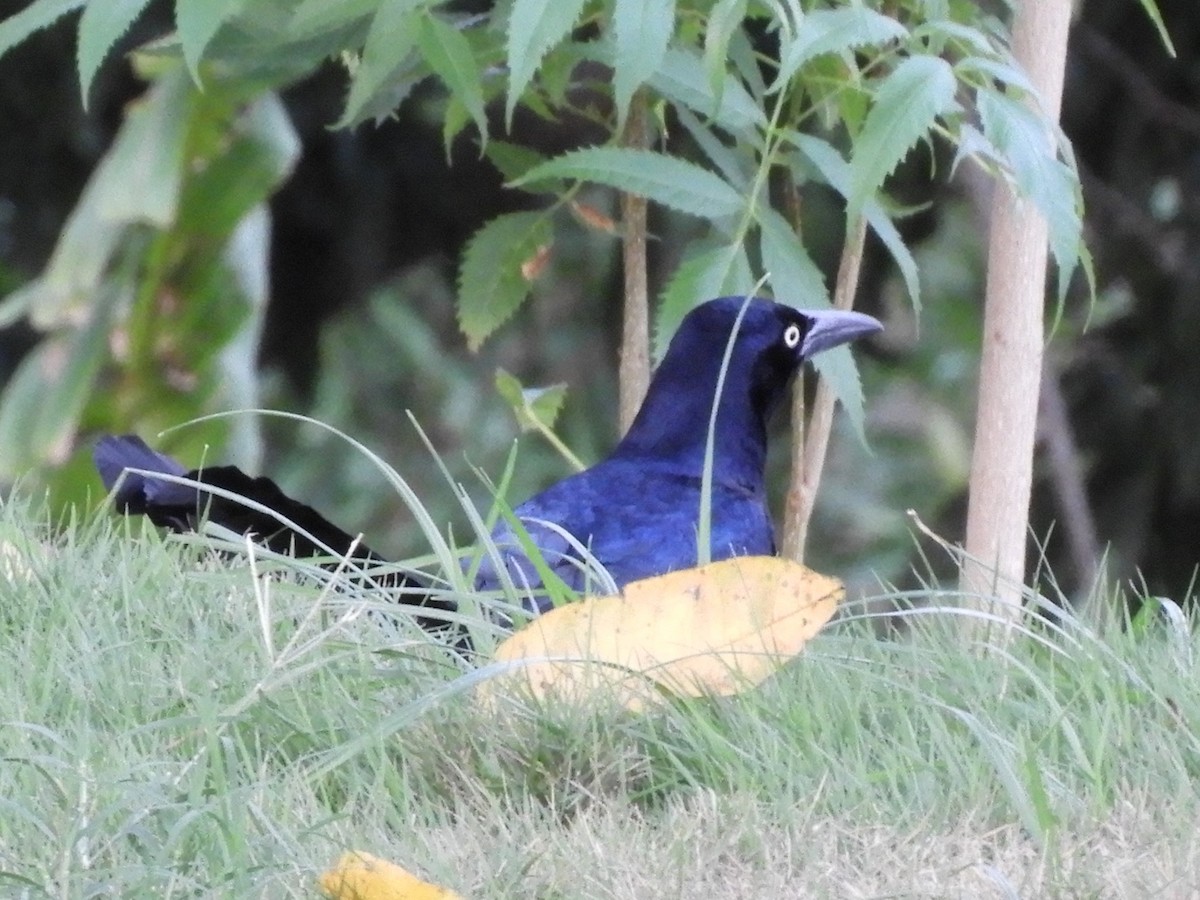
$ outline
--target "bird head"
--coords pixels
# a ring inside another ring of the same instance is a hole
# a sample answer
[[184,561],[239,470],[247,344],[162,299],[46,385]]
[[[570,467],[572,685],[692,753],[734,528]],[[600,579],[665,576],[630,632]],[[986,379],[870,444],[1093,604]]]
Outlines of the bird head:
[[[760,471],[765,457],[767,419],[784,398],[790,379],[804,363],[819,353],[880,330],[883,326],[875,318],[861,313],[836,310],[803,310],[760,298],[724,297],[701,304],[684,317],[653,377],[641,409],[617,452],[676,459],[689,469],[702,459],[718,378],[728,346],[730,350],[717,418],[715,466],[719,469],[731,466],[736,480],[742,480],[741,470]],[[737,331],[730,348],[730,335]]]

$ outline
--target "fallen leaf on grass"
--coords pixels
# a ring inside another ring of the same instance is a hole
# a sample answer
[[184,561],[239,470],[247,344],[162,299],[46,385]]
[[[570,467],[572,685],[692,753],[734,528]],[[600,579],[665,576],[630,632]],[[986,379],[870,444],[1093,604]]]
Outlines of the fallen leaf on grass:
[[526,661],[480,686],[485,702],[513,687],[514,681],[524,682],[534,696],[577,700],[604,687],[629,709],[640,709],[667,696],[732,695],[760,683],[803,648],[832,615],[845,591],[840,581],[779,557],[741,557],[631,583],[619,594],[562,606],[536,619],[501,644],[495,653],[498,662]]
[[426,882],[394,863],[360,851],[350,851],[343,854],[334,867],[320,876],[319,885],[323,893],[334,900],[462,900],[461,896],[448,889]]

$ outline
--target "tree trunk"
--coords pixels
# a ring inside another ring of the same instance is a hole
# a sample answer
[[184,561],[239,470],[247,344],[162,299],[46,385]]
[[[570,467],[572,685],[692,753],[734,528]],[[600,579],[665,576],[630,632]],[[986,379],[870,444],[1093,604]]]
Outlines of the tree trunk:
[[[1029,201],[1017,196],[1007,183],[996,190],[991,221],[978,410],[970,479],[965,561],[960,586],[971,605],[1000,614],[1010,628],[1020,618],[1039,389],[1042,366],[1048,235],[1046,222]],[[1017,7],[1013,28],[1013,52],[1041,97],[1047,115],[1057,121],[1060,108],[1071,0],[1026,0]]]

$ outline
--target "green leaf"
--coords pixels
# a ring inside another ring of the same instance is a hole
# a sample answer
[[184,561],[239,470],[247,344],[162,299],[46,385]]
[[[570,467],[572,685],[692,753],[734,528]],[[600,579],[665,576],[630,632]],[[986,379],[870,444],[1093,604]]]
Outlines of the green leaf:
[[46,338],[23,359],[0,395],[0,478],[11,480],[36,465],[64,461],[72,446],[72,439],[103,362],[107,358],[109,321],[114,302],[115,287],[109,286],[101,297],[94,298],[88,321],[82,327]]
[[703,58],[704,68],[709,88],[718,106],[723,94],[727,72],[726,64],[728,59],[730,42],[740,26],[745,15],[747,0],[718,0],[709,13],[705,28]]
[[1067,284],[1079,261],[1082,242],[1082,200],[1078,177],[1071,167],[1058,158],[1054,124],[1025,104],[996,91],[979,91],[977,102],[984,135],[1009,170],[1018,191],[1035,205],[1048,224],[1050,248],[1058,267],[1059,299],[1064,296]]
[[181,224],[188,232],[225,239],[249,212],[269,197],[291,171],[300,153],[299,139],[282,103],[276,95],[268,93],[241,112],[229,134],[223,122],[218,125],[227,144],[223,152],[186,181],[181,200]]
[[684,106],[676,106],[674,113],[679,122],[688,132],[704,154],[720,171],[727,181],[740,191],[749,191],[752,179],[751,160],[744,154],[740,155],[732,148],[723,143],[710,127],[700,121],[698,117]]
[[127,31],[148,4],[150,0],[94,0],[86,5],[80,20],[77,54],[78,70],[83,100],[86,109],[90,86],[97,70],[113,46]]
[[240,12],[247,0],[176,0],[175,18],[178,36],[185,62],[194,80],[200,84],[199,64],[208,44],[221,26]]
[[[487,146],[484,154],[500,172],[504,179],[511,184],[517,182],[530,171],[546,161],[546,157],[537,151],[523,145],[493,139]],[[535,193],[551,193],[558,194],[566,191],[566,183],[559,181],[550,181],[544,183]]]
[[686,252],[683,260],[669,280],[660,298],[655,318],[653,355],[656,362],[661,360],[680,322],[689,311],[708,299],[748,291],[754,282],[744,247],[740,243],[736,245],[722,245],[705,249],[695,245]]
[[521,272],[522,265],[534,258],[540,249],[551,242],[553,230],[546,212],[517,212],[502,215],[493,219],[476,232],[465,249],[459,277],[458,320],[471,349],[476,351],[482,342],[517,310],[528,294],[530,285]]
[[287,29],[289,37],[295,38],[339,30],[353,22],[373,15],[380,5],[380,0],[341,0],[334,2],[327,0],[305,0],[296,9],[289,22]]
[[758,209],[758,221],[760,229],[760,250],[763,267],[770,275],[770,282],[776,299],[799,308],[807,307],[824,309],[830,306],[829,293],[820,270],[812,260],[797,234],[783,217],[773,209],[763,206]]
[[416,45],[419,27],[417,11],[423,0],[384,0],[372,20],[357,68],[354,72],[343,114],[336,127],[344,127],[358,123],[374,114],[393,110],[414,85],[405,64]]
[[586,0],[514,0],[508,23],[507,61],[509,70],[509,90],[506,106],[506,123],[510,128],[515,107],[531,81],[544,56],[571,32],[583,10]]
[[860,443],[865,447],[867,443],[865,432],[865,404],[860,375],[849,345],[842,345],[821,353],[814,357],[811,361],[821,378],[827,381],[837,400],[846,412],[847,419]]
[[708,117],[732,134],[749,139],[755,136],[756,128],[766,125],[763,111],[738,80],[731,80],[726,83],[720,98],[716,97],[708,80],[702,58],[692,51],[679,48],[669,48],[649,82],[650,86],[670,100],[690,108],[700,115]]
[[[828,309],[830,305],[829,295],[820,271],[812,261],[796,234],[781,215],[772,209],[764,208],[759,211],[761,238],[760,248],[764,267],[770,272],[770,280],[776,300],[798,308]],[[821,377],[827,380],[835,396],[847,413],[848,420],[860,441],[865,445],[865,408],[860,376],[848,345],[818,355],[813,362]]]
[[518,186],[548,178],[568,178],[595,182],[640,195],[683,212],[703,218],[714,219],[735,214],[741,210],[744,202],[742,195],[717,175],[690,162],[651,151],[627,148],[597,147],[569,152],[538,166],[512,184]]
[[1161,15],[1155,0],[1139,0],[1140,5],[1155,27],[1160,39],[1170,56],[1176,57],[1177,53]]
[[[270,230],[270,212],[263,201],[253,207],[237,224],[222,251],[220,264],[235,287],[237,311],[244,315],[235,331],[219,348],[219,359],[214,367],[219,374],[217,394],[220,406],[227,409],[248,409],[260,406],[258,352],[269,296]],[[261,459],[261,428],[254,416],[235,416],[228,424],[227,458],[244,461]],[[223,292],[217,300],[226,314],[233,303],[227,293]],[[203,333],[202,326],[190,330],[191,334]],[[283,110],[280,101],[272,96],[272,100]]]
[[477,64],[469,42],[459,30],[431,13],[427,13],[421,17],[417,38],[417,45],[432,70],[443,82],[454,97],[465,107],[486,143],[488,131],[480,70]]
[[779,91],[805,63],[818,56],[831,53],[837,54],[867,46],[883,44],[893,40],[903,39],[908,33],[904,26],[892,18],[864,7],[854,6],[836,9],[812,11],[804,17],[793,40],[786,43],[782,51],[779,72],[768,93]]
[[667,48],[674,29],[675,0],[616,0],[613,16],[614,58],[613,88],[618,117],[618,132],[623,128],[631,99],[635,91],[654,74]]
[[918,56],[904,59],[878,88],[874,102],[852,151],[849,205],[854,214],[861,210],[865,201],[881,188],[884,180],[917,142],[928,133],[939,117],[959,108],[955,100],[956,80],[951,65],[938,57]]
[[971,56],[959,60],[955,65],[956,72],[963,74],[978,73],[984,76],[988,85],[994,80],[1032,94],[1036,94],[1036,90],[1022,69],[1012,60],[1004,60],[983,56]]
[[539,388],[525,388],[517,378],[501,368],[497,368],[495,379],[496,390],[511,407],[522,432],[551,430],[560,412],[565,400],[567,388],[565,382]]
[[[867,199],[860,212],[865,218],[869,226],[883,242],[900,271],[915,310],[919,314],[921,309],[919,276],[916,262],[888,214],[876,199]],[[818,175],[844,198],[849,198],[851,168],[834,146],[826,141],[809,135],[792,133],[791,138],[805,161],[811,165]]]
[[25,8],[0,22],[0,58],[13,47],[22,42],[35,33],[52,25],[66,14],[84,5],[87,0],[37,0]]
[[766,108],[766,85],[763,79],[762,62],[758,47],[744,28],[738,28],[732,33],[728,47],[728,61],[737,77],[728,83],[738,83],[745,89],[759,108]]
[[32,324],[41,331],[64,326],[90,308],[95,293],[100,290],[116,249],[130,224],[141,223],[165,228],[175,220],[183,175],[183,162],[188,119],[193,109],[194,90],[181,67],[161,78],[131,109],[114,142],[92,174],[59,237],[43,275],[24,288],[19,302],[27,307]]
[[195,89],[181,68],[176,69],[161,77],[144,97],[133,104],[112,148],[94,174],[99,217],[114,223],[147,223],[164,229],[174,221],[185,168],[185,152],[190,117],[195,108]]
[[94,293],[99,287],[120,239],[128,226],[124,223],[117,224],[100,218],[96,196],[98,192],[96,182],[98,173],[94,173],[59,237],[50,260],[42,276],[22,288],[11,300],[14,306],[23,306],[27,311],[32,325],[39,330],[45,330],[65,324],[88,308]]
[[910,41],[920,43],[937,55],[945,55],[943,51],[948,43],[954,42],[957,52],[954,56],[972,53],[993,56],[1001,54],[1003,45],[987,33],[982,27],[976,28],[944,17],[950,14],[941,10],[929,13],[932,17],[914,26],[910,36]]

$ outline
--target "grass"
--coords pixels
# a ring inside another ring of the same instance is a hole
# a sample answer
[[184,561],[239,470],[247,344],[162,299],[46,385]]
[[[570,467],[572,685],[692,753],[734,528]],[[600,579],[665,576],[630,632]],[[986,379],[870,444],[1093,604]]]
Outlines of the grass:
[[593,708],[534,707],[516,698],[489,712],[473,701],[469,688],[482,676],[405,624],[381,624],[368,598],[332,593],[238,560],[221,563],[193,547],[105,518],[51,532],[29,505],[15,499],[0,507],[0,829],[0,897],[316,897],[315,876],[348,847],[382,855],[471,897],[1188,897],[1200,881],[1200,849],[1191,836],[1200,808],[1200,694],[1196,688],[1194,627],[1166,622],[1097,634],[1073,619],[1020,634],[1008,652],[985,654],[961,641],[949,610],[911,617],[904,635],[883,640],[854,609],[814,640],[805,655],[762,688],[737,698],[681,703],[639,716],[597,702]]

